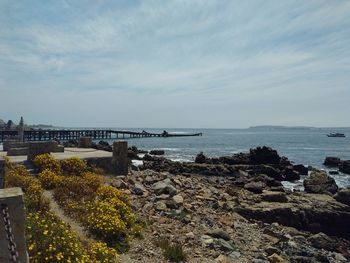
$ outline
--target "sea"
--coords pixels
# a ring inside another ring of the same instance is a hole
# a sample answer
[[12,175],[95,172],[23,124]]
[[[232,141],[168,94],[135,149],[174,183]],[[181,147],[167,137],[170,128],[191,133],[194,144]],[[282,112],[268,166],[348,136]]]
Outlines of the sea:
[[[141,132],[143,130],[153,133],[160,133],[164,130],[170,133],[203,133],[203,136],[194,137],[140,138],[132,138],[124,137],[128,142],[129,146],[135,146],[143,150],[161,149],[165,151],[165,157],[175,161],[193,161],[198,153],[203,152],[206,156],[211,157],[229,156],[241,152],[248,152],[250,148],[261,146],[268,146],[278,151],[280,155],[288,157],[295,164],[300,164],[326,170],[335,170],[324,166],[323,161],[328,156],[338,157],[345,160],[350,160],[350,128],[327,128],[293,127],[293,128],[274,126],[261,126],[244,129],[184,129],[164,128],[160,129],[138,128],[109,128],[107,129],[135,131]],[[337,175],[331,175],[340,187],[350,187],[350,175],[340,173]],[[302,190],[303,188],[302,183],[304,178],[295,182],[283,182],[287,188]],[[327,137],[326,135],[332,132],[338,132],[346,134],[346,138],[337,138]]]
[[[130,146],[135,146],[143,150],[161,149],[165,151],[165,157],[177,161],[193,161],[199,152],[203,152],[206,156],[211,157],[229,156],[241,152],[248,152],[250,148],[261,146],[268,146],[278,151],[279,154],[288,157],[294,164],[300,164],[326,170],[335,170],[324,166],[323,161],[328,156],[338,157],[345,160],[350,160],[350,128],[320,128],[298,127],[293,128],[279,127],[257,127],[245,129],[149,129],[145,128],[133,129],[123,129],[125,130],[155,132],[159,133],[165,130],[170,133],[197,133],[202,132],[204,136],[192,137],[147,138],[126,138]],[[331,175],[340,187],[350,187],[350,175],[339,173],[339,175]],[[284,182],[285,186],[289,188],[302,190],[302,182],[304,178],[294,183]],[[346,138],[339,138],[327,137],[326,135],[332,132],[338,132],[346,134]]]

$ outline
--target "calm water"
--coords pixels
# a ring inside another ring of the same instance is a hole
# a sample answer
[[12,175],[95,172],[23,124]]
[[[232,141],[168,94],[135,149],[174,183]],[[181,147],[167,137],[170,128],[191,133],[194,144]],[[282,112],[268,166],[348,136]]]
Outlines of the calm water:
[[[322,165],[326,156],[334,156],[350,160],[350,128],[337,128],[336,130],[327,128],[321,129],[292,129],[271,128],[267,129],[169,129],[165,129],[169,132],[203,132],[203,136],[199,137],[182,137],[160,138],[145,138],[127,139],[130,146],[134,145],[139,148],[147,150],[156,149],[165,149],[166,157],[173,160],[184,161],[194,161],[196,154],[202,151],[208,156],[213,157],[217,157],[225,155],[231,155],[235,153],[248,151],[250,148],[265,145],[277,150],[280,155],[286,156],[296,164],[310,165],[322,169],[328,169]],[[350,176],[342,174],[333,176],[339,185],[344,186],[350,186]],[[345,133],[346,138],[330,138],[325,135],[334,131]],[[124,129],[129,130],[140,131],[145,130],[149,132],[162,132],[164,129],[150,129],[140,128],[138,129]],[[296,184],[302,185],[301,181]],[[114,129],[121,130],[119,127]]]
[[[238,152],[247,151],[253,147],[267,145],[278,151],[280,155],[286,156],[296,164],[301,163],[305,165],[310,165],[322,169],[328,169],[322,165],[326,156],[336,156],[345,159],[350,159],[350,128],[337,129],[336,132],[341,132],[346,134],[347,138],[330,138],[326,136],[327,133],[336,131],[333,129],[273,129],[202,129],[198,130],[194,129],[167,129],[168,132],[203,132],[203,137],[154,138],[132,139],[127,139],[130,145],[134,145],[139,148],[148,150],[155,149],[164,149],[167,157],[174,160],[185,161],[193,161],[197,153],[202,151],[208,156],[215,157],[226,155],[231,155]],[[339,185],[346,186],[350,186],[350,176],[341,174],[334,176]],[[144,129],[151,132],[162,132],[163,129]],[[133,130],[142,131],[143,129],[131,129]]]

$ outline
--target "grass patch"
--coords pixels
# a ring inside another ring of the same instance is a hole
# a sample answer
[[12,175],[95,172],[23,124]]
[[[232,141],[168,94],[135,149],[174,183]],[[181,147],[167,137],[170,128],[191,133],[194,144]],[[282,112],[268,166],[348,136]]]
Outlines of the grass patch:
[[173,244],[175,245],[168,245],[164,250],[163,254],[165,258],[171,262],[182,262],[186,261],[186,255],[184,251],[183,250],[182,245],[178,244]]

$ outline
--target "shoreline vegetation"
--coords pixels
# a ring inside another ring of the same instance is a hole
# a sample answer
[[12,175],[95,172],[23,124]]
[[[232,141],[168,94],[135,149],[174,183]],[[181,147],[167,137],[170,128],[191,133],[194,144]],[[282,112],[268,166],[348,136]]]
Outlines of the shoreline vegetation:
[[[348,262],[350,258],[350,188],[339,189],[333,178],[323,171],[290,162],[287,157],[281,156],[274,150],[265,146],[252,149],[247,153],[240,153],[229,157],[209,158],[201,153],[196,156],[195,162],[174,162],[163,157],[164,151],[156,150],[149,152],[130,147],[128,153],[130,163],[129,174],[125,176],[112,176],[96,166],[90,167],[82,160],[75,158],[58,161],[48,154],[37,156],[34,162],[36,173],[30,174],[25,166],[6,162],[6,187],[19,187],[23,188],[27,219],[27,245],[31,262],[242,262]],[[281,182],[297,180],[301,175],[306,176],[304,183],[305,191],[291,191],[283,187]],[[333,158],[326,158],[325,164],[335,167],[348,167],[348,162]],[[110,151],[112,146],[102,141],[93,148]],[[132,165],[131,160],[143,160],[143,165],[139,167]],[[75,147],[75,141],[67,141],[64,146]]]

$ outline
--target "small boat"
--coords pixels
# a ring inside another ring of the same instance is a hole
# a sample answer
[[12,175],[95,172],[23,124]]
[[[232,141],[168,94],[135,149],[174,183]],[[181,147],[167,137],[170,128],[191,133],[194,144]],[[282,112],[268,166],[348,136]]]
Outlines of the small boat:
[[326,135],[329,137],[345,137],[345,134],[341,133],[330,133]]

